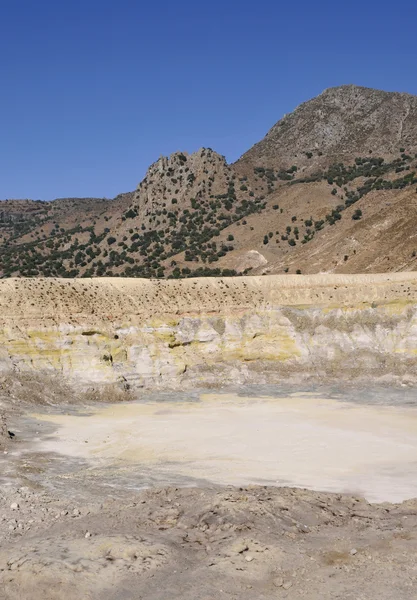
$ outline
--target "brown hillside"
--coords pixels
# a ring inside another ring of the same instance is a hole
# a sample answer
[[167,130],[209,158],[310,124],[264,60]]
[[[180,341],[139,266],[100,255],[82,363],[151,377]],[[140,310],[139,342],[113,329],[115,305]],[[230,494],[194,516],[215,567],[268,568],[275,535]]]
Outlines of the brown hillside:
[[[400,191],[388,190],[381,192],[374,191],[346,210],[337,227],[328,227],[322,230],[313,241],[297,248],[291,255],[272,260],[262,272],[278,273],[286,271],[295,272],[298,268],[304,273],[379,273],[391,271],[417,271],[417,231],[415,225],[417,218],[417,196],[415,187]],[[357,208],[361,210],[364,216],[358,222],[351,219]]]
[[416,210],[417,170],[417,97],[351,86],[328,89],[318,97],[303,104],[276,124],[265,137],[234,164],[228,165],[225,158],[206,147],[193,154],[176,152],[153,163],[136,191],[113,199],[61,199],[50,203],[26,200],[10,200],[0,203],[0,276],[86,276],[169,277],[273,273],[357,272],[410,270],[414,268],[417,247],[413,225]]

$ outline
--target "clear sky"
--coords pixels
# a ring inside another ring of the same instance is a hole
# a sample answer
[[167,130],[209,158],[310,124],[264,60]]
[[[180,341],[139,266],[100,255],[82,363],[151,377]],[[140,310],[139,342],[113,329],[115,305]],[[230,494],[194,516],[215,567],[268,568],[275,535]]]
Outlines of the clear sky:
[[135,188],[149,165],[161,155],[178,150],[193,151],[204,145],[211,147],[233,161],[260,139],[281,116],[328,87],[349,83],[417,94],[417,0],[390,1],[286,0],[212,0],[208,2],[184,0],[0,0],[0,198],[51,198],[73,196],[112,196]]

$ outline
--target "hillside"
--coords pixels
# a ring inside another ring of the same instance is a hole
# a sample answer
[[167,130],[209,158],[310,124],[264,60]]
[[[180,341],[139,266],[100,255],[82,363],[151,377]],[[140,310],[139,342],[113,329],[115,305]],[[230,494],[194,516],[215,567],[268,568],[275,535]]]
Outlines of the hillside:
[[396,158],[401,147],[413,152],[417,152],[417,97],[408,94],[387,92],[351,85],[346,85],[328,89],[315,98],[302,104],[275,124],[263,139],[242,156],[240,161],[275,168],[289,168],[294,162],[305,169],[329,167],[333,163],[343,161],[348,164],[357,157],[371,155],[381,157],[388,161]]
[[195,153],[177,152],[152,164],[136,191],[113,199],[62,199],[49,203],[25,200],[9,200],[0,203],[0,276],[106,276],[165,277],[277,273],[355,272],[413,270],[416,261],[417,241],[413,226],[417,199],[417,97],[351,86],[328,89],[280,120],[263,139],[232,165],[211,149],[201,149]]

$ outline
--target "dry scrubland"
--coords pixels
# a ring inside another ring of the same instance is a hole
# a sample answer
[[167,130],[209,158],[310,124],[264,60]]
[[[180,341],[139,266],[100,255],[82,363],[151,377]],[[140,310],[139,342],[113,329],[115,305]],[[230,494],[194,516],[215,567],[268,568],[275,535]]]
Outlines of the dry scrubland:
[[417,97],[349,85],[329,89],[302,105],[276,123],[264,138],[232,165],[211,148],[202,148],[192,154],[178,151],[153,163],[136,190],[113,199],[75,198],[58,199],[52,202],[10,200],[0,203],[0,276],[93,277],[111,276],[168,278],[229,275],[249,271],[251,275],[269,273],[338,273],[408,271],[415,268],[417,257],[414,228],[417,211]]

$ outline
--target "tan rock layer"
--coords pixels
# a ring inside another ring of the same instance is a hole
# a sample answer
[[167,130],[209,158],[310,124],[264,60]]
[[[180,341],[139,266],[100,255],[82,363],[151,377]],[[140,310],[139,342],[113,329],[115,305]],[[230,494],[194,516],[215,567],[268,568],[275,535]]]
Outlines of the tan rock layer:
[[11,279],[0,281],[0,370],[59,372],[72,381],[84,384],[120,383],[127,387],[174,386],[276,381],[290,376],[343,377],[376,375],[414,379],[417,362],[417,273],[391,273],[372,275],[339,275],[277,276],[175,280],[149,280],[114,278],[92,279]]

